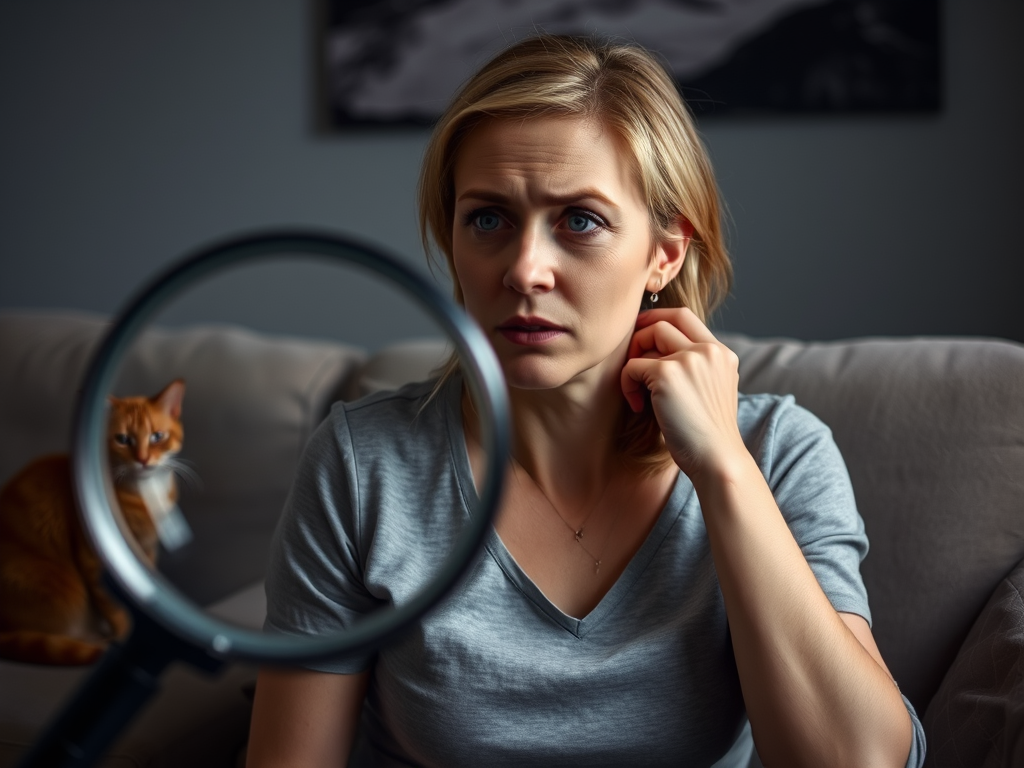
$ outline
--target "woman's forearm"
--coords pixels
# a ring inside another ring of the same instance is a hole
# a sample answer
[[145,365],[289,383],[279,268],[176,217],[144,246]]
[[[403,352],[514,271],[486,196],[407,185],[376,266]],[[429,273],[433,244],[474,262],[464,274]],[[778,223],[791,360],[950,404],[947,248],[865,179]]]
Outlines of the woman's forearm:
[[[758,752],[766,766],[904,766],[910,749],[913,728],[899,692],[883,665],[855,636],[824,594],[791,533],[759,469],[749,453],[737,451],[713,471],[694,479],[724,599],[744,698]],[[864,622],[871,651],[878,653]]]

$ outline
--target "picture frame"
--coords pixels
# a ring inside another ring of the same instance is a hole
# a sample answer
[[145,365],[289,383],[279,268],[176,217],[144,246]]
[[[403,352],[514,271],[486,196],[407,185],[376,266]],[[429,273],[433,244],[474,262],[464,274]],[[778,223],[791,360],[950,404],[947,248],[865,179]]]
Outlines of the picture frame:
[[636,0],[325,0],[321,53],[324,110],[330,127],[432,124],[461,83],[492,56],[513,41],[539,33],[586,35],[638,43],[660,55],[698,119],[750,114],[821,114],[935,112],[941,109],[940,6],[936,0]]

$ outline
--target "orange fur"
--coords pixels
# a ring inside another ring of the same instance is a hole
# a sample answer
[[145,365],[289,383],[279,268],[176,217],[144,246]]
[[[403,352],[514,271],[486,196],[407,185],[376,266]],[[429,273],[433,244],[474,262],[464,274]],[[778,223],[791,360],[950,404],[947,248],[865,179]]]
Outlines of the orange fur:
[[[83,528],[73,494],[70,461],[68,455],[51,455],[34,460],[11,479],[0,491],[0,657],[42,664],[78,665],[94,662],[112,639],[123,637],[131,626],[127,612],[112,599],[100,582],[103,567]],[[183,431],[180,419],[184,382],[178,379],[154,397],[109,398],[108,451],[118,502],[127,524],[150,565],[155,565],[157,550],[156,526],[138,490],[138,478],[166,464],[182,447]],[[168,482],[168,503],[176,501],[177,490],[171,473]]]

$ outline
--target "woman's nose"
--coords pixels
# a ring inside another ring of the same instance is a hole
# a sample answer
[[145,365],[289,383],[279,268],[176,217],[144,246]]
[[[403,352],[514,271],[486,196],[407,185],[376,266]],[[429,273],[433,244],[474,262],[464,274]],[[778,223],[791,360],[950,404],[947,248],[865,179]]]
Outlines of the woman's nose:
[[505,286],[521,293],[545,292],[554,288],[555,268],[555,249],[553,244],[547,241],[541,234],[527,231],[515,243],[511,261],[507,267],[503,282]]

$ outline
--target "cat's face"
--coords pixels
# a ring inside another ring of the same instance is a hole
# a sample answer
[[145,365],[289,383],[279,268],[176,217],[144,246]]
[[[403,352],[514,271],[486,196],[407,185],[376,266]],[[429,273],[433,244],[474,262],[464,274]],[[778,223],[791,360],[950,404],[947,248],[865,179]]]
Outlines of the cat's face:
[[108,444],[112,465],[138,470],[157,468],[181,450],[183,438],[183,428],[180,420],[182,399],[184,392],[184,381],[179,379],[170,384],[158,394],[150,398],[143,397],[109,398],[110,406],[108,429]]

